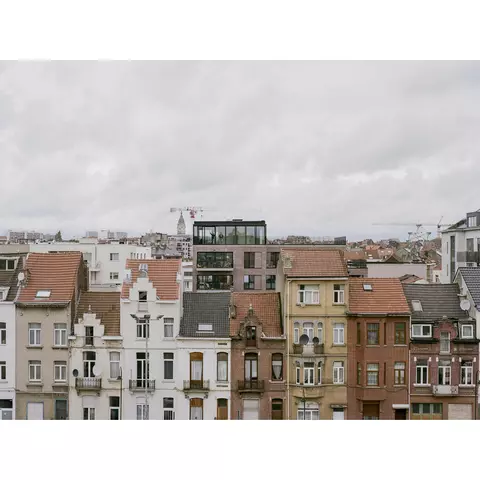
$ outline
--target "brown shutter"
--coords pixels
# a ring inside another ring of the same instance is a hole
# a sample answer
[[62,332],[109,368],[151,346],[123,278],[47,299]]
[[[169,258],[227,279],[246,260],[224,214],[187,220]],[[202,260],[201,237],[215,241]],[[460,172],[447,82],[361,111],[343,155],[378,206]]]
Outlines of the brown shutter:
[[228,420],[228,403],[227,399],[217,399],[217,420]]

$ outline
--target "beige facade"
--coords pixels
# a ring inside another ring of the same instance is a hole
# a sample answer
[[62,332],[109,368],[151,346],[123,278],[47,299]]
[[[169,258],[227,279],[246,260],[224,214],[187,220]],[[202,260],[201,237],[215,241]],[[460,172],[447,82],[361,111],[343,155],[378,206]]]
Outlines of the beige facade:
[[[70,305],[55,308],[46,306],[24,307],[17,305],[16,314],[16,386],[17,390],[16,419],[27,419],[33,415],[37,418],[43,410],[43,419],[54,419],[64,415],[67,407],[68,395],[68,349],[67,336],[71,324],[70,313]],[[57,333],[57,345],[55,345],[54,326],[65,328],[65,333]],[[40,362],[40,368],[33,366],[33,362]],[[55,379],[55,365],[58,373]]]

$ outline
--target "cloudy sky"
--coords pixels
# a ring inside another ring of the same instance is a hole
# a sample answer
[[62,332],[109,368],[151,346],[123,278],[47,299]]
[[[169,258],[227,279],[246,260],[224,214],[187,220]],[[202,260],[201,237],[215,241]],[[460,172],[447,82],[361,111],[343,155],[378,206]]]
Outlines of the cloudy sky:
[[480,62],[178,62],[48,62],[0,63],[0,233],[19,228],[53,232],[61,228],[65,236],[82,235],[85,230],[104,228],[139,233],[147,231],[174,232],[177,218],[169,207],[194,205],[205,207],[204,219],[266,219],[270,235],[345,235],[351,240],[367,237],[406,236],[409,227],[376,226],[372,223],[395,223],[455,221],[469,211],[480,208],[478,181],[480,174]]

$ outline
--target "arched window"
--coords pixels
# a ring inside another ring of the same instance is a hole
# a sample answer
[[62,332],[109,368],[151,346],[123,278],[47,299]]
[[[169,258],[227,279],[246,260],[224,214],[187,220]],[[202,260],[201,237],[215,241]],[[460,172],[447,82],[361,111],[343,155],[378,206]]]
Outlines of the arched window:
[[228,354],[224,352],[221,352],[217,354],[217,381],[227,382],[228,378]]
[[276,380],[276,381],[284,379],[283,378],[283,355],[280,353],[276,353],[272,355],[272,380]]

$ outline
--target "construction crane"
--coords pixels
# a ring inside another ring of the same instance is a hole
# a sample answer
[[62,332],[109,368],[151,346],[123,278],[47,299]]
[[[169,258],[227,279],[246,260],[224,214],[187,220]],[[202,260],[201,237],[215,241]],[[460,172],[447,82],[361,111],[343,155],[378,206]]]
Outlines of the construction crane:
[[202,207],[198,207],[192,206],[194,207],[174,207],[170,208],[170,212],[189,212],[190,218],[195,220],[197,213],[201,212],[200,213],[202,219],[203,217],[203,213],[206,209]]

